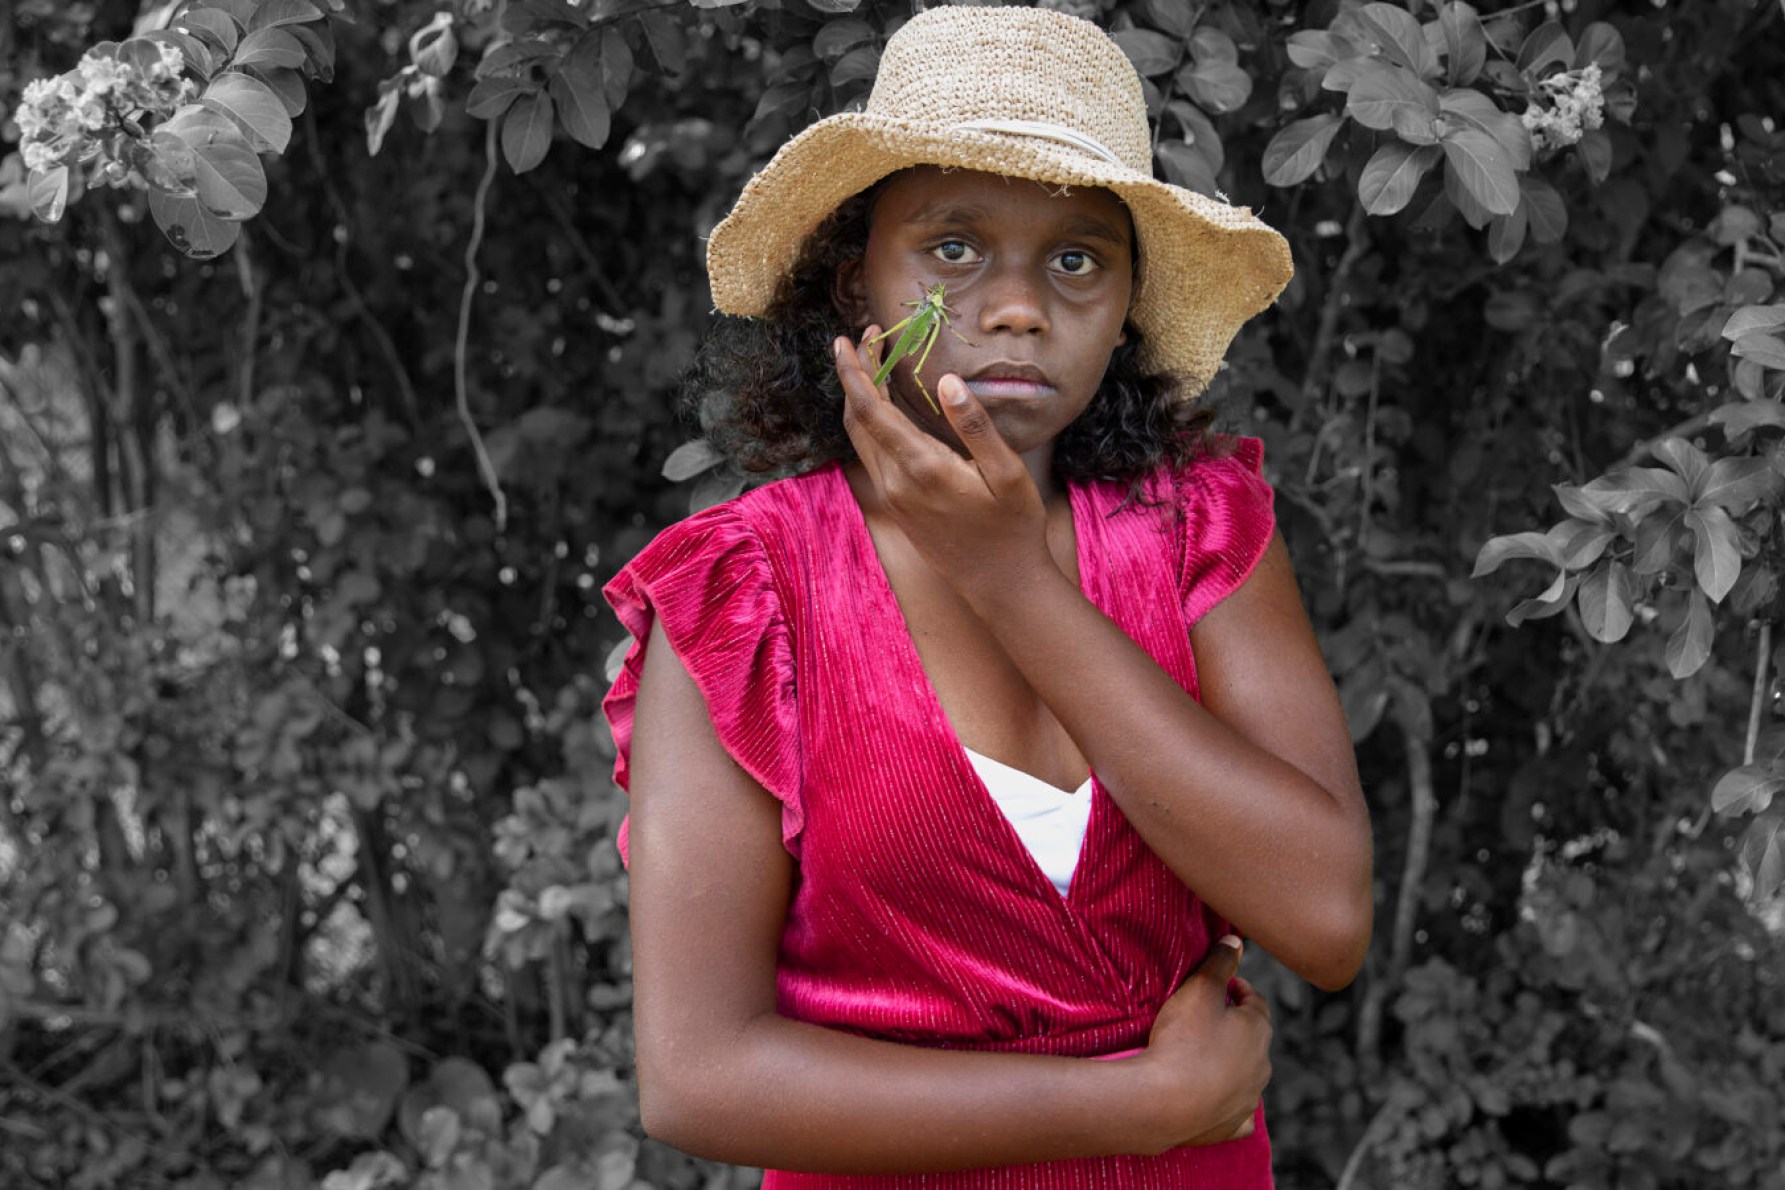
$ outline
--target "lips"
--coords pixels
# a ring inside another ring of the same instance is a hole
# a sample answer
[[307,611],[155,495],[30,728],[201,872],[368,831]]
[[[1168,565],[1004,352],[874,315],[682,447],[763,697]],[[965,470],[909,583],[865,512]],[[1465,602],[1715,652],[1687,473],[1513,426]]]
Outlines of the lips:
[[963,377],[972,391],[982,399],[989,397],[1027,397],[1043,395],[1053,391],[1053,387],[1045,372],[1031,364],[1008,361],[995,361],[979,368]]

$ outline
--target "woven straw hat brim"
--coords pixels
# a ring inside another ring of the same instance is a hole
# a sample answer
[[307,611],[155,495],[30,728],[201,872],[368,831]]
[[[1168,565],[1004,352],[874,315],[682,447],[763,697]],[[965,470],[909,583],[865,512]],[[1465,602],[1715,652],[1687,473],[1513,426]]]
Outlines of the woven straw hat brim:
[[968,169],[1063,186],[1095,186],[1110,189],[1127,203],[1135,224],[1142,275],[1131,308],[1131,319],[1143,337],[1149,366],[1178,374],[1192,395],[1207,386],[1239,325],[1270,305],[1294,272],[1288,244],[1278,233],[1248,212],[1044,139],[985,131],[935,128],[872,113],[842,113],[817,122],[788,141],[765,168],[748,183],[731,213],[714,229],[708,243],[708,267],[716,308],[731,315],[764,316],[783,274],[791,268],[806,237],[842,202],[898,170],[918,165]]

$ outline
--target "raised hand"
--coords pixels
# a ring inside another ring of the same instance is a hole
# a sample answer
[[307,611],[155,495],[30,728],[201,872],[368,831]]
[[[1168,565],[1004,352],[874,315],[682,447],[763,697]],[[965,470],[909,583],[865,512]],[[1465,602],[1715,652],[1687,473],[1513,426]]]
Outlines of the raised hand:
[[[872,343],[879,328],[869,327],[860,345],[841,337],[836,342],[837,372],[845,393],[844,426],[882,505],[932,567],[966,597],[988,584],[1020,583],[1038,567],[1052,565],[1045,539],[1045,508],[1025,462],[1005,442],[985,409],[957,374],[945,374],[936,386],[944,421],[927,432],[895,404],[886,385],[873,382],[878,360]],[[958,446],[947,445],[941,434],[951,437]]]

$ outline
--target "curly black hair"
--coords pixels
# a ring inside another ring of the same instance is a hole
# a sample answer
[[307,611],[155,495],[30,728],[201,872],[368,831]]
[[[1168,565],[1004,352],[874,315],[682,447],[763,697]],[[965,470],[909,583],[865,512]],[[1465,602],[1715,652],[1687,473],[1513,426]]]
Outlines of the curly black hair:
[[[841,203],[809,236],[762,319],[722,317],[705,337],[684,383],[683,407],[699,424],[713,448],[746,475],[766,477],[796,473],[829,461],[853,459],[855,453],[843,427],[843,396],[830,347],[839,334],[857,332],[839,303],[836,281],[841,267],[865,254],[874,199],[883,182]],[[1211,450],[1211,412],[1184,399],[1180,380],[1174,374],[1148,371],[1141,363],[1140,334],[1130,323],[1126,342],[1115,350],[1094,401],[1058,438],[1052,463],[1062,481],[1102,480],[1137,485],[1160,464],[1180,466]]]

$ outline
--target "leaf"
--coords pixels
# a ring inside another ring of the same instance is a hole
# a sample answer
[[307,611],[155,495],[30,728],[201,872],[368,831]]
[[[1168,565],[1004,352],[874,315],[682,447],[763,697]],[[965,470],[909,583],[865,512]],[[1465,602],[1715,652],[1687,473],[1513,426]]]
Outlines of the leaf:
[[162,127],[152,134],[142,171],[151,188],[176,197],[196,198],[196,180],[197,164],[196,153],[185,140]]
[[195,197],[179,197],[152,189],[148,196],[151,215],[173,246],[187,256],[197,260],[213,259],[231,248],[240,236],[241,223],[221,219],[205,209]]
[[1478,578],[1494,572],[1506,561],[1517,558],[1527,558],[1546,562],[1556,568],[1556,573],[1549,586],[1536,597],[1517,606],[1509,616],[1509,621],[1515,624],[1525,619],[1550,614],[1546,606],[1567,599],[1570,593],[1569,578],[1563,567],[1563,558],[1557,542],[1548,535],[1533,531],[1491,538],[1478,553],[1472,577]]
[[1760,859],[1754,866],[1752,897],[1759,903],[1769,903],[1785,883],[1785,847],[1781,847],[1781,836],[1785,834],[1785,829],[1774,828],[1764,845]]
[[1404,70],[1389,67],[1366,74],[1350,90],[1347,103],[1347,113],[1366,127],[1379,130],[1393,129],[1404,140],[1423,146],[1437,141],[1435,122],[1440,110],[1437,93],[1426,83]]
[[365,110],[364,118],[369,156],[375,156],[379,153],[383,141],[393,124],[399,108],[401,93],[399,89],[392,87],[383,90],[378,102]]
[[235,141],[220,139],[194,147],[196,157],[195,184],[197,198],[204,208],[223,219],[237,221],[245,220],[259,213],[267,198],[268,188],[266,176],[258,155],[246,145]]
[[1723,426],[1726,434],[1732,438],[1762,427],[1785,427],[1785,409],[1776,402],[1762,398],[1724,404],[1712,412],[1709,419],[1712,424]]
[[[1733,516],[1740,516],[1760,501],[1774,496],[1780,488],[1781,477],[1765,459],[1746,457],[1723,457],[1712,463],[1694,502],[1699,506],[1712,505],[1720,507]],[[1762,407],[1770,409],[1785,422],[1785,412],[1775,403],[1765,402]]]
[[828,21],[813,38],[812,48],[819,58],[827,62],[834,61],[850,49],[862,44],[876,40],[875,30],[867,21],[856,17]]
[[467,99],[466,113],[477,119],[491,119],[501,116],[520,96],[536,94],[540,89],[540,83],[536,79],[514,76],[496,76],[480,80],[472,89]]
[[1481,207],[1491,214],[1510,215],[1517,207],[1519,192],[1515,173],[1506,154],[1497,140],[1474,127],[1448,132],[1442,142],[1446,159],[1462,186]]
[[1575,147],[1594,182],[1601,183],[1608,177],[1613,163],[1613,146],[1609,135],[1603,127],[1585,132]]
[[1263,176],[1268,184],[1280,187],[1295,186],[1310,177],[1320,166],[1333,140],[1343,125],[1340,117],[1328,112],[1292,122],[1279,131],[1265,148],[1262,161]]
[[1574,53],[1574,45],[1562,25],[1556,21],[1547,21],[1533,30],[1526,38],[1519,51],[1515,64],[1520,72],[1533,79],[1541,77],[1549,66],[1567,66]]
[[1287,56],[1294,65],[1311,70],[1324,70],[1341,61],[1355,58],[1358,52],[1355,46],[1345,37],[1323,30],[1306,30],[1291,34],[1286,45]]
[[1709,658],[1714,629],[1709,603],[1698,590],[1690,593],[1686,615],[1667,642],[1665,653],[1670,674],[1676,679],[1682,679],[1696,672]]
[[1640,519],[1653,509],[1671,504],[1683,506],[1691,501],[1690,489],[1676,473],[1658,468],[1632,467],[1624,468],[1593,480],[1582,487],[1581,491],[1610,513]]
[[454,29],[452,14],[442,10],[427,24],[416,30],[409,38],[408,47],[411,61],[422,74],[437,78],[444,78],[450,73],[459,56],[460,44]]
[[326,83],[333,80],[335,60],[335,42],[332,32],[325,26],[292,25],[286,27],[288,32],[305,47],[308,57],[304,69],[309,75]]
[[46,170],[32,172],[27,189],[27,197],[34,215],[41,220],[48,223],[59,222],[65,213],[71,189],[72,181],[70,170],[66,165],[58,165]]
[[1519,174],[1519,184],[1524,200],[1522,204],[1528,219],[1531,236],[1537,243],[1545,245],[1559,243],[1565,235],[1568,224],[1568,212],[1562,197],[1548,181],[1533,174]]
[[665,74],[672,77],[681,75],[686,67],[687,53],[685,36],[679,23],[660,10],[648,10],[641,13],[639,20],[652,53]]
[[1736,339],[1731,349],[1732,354],[1738,357],[1752,360],[1766,368],[1785,369],[1785,339],[1778,335],[1762,332],[1750,332]]
[[1641,575],[1657,574],[1671,569],[1683,534],[1683,510],[1652,515],[1639,522],[1636,527],[1631,567],[1634,573]]
[[280,69],[267,71],[254,70],[254,76],[265,85],[278,97],[288,116],[294,119],[301,115],[307,105],[307,90],[301,76],[296,70]]
[[610,108],[602,84],[603,72],[601,68],[602,42],[598,35],[585,36],[564,59],[548,84],[558,119],[572,138],[589,148],[601,148],[608,138],[611,118]]
[[1465,86],[1478,77],[1486,61],[1487,43],[1478,15],[1473,6],[1460,0],[1453,0],[1440,8],[1438,18],[1446,47],[1447,81],[1454,86]]
[[325,13],[309,0],[262,0],[249,23],[249,31],[321,19]]
[[237,71],[226,71],[210,83],[200,101],[204,107],[229,117],[248,136],[250,144],[258,150],[284,153],[292,134],[292,120],[278,94],[258,79]]
[[822,12],[836,14],[842,14],[856,11],[860,4],[860,0],[806,0],[812,7]]
[[1359,197],[1369,214],[1381,216],[1392,215],[1403,209],[1412,198],[1422,178],[1442,157],[1441,149],[1434,145],[1413,146],[1399,141],[1390,141],[1377,149],[1363,169],[1358,186]]
[[1785,326],[1785,304],[1751,305],[1740,307],[1731,314],[1721,331],[1722,338],[1734,341],[1756,331],[1773,331]]
[[1196,61],[1220,62],[1234,65],[1238,60],[1238,50],[1232,38],[1225,32],[1211,25],[1204,25],[1196,29],[1190,40],[1190,53]]
[[829,77],[832,86],[837,87],[872,79],[878,70],[881,49],[876,45],[864,45],[851,50],[830,67]]
[[1200,108],[1187,100],[1172,100],[1166,111],[1177,120],[1181,127],[1184,141],[1207,159],[1209,168],[1218,174],[1225,161],[1225,147],[1219,134],[1213,124]]
[[1556,540],[1563,557],[1564,566],[1571,571],[1584,569],[1598,560],[1610,544],[1620,536],[1619,531],[1611,526],[1572,519],[1552,529],[1549,535]]
[[705,439],[695,439],[679,445],[666,459],[661,472],[663,478],[672,482],[684,482],[716,466],[723,461],[723,456]]
[[1490,257],[1498,264],[1508,263],[1515,257],[1525,241],[1528,224],[1528,218],[1525,205],[1522,201],[1511,215],[1496,216],[1490,221],[1488,229],[1488,245]]
[[215,71],[217,64],[212,47],[200,38],[176,29],[159,29],[149,31],[144,34],[145,39],[170,45],[179,50],[186,64],[202,76],[208,77]]
[[1376,2],[1366,4],[1348,14],[1357,27],[1365,32],[1387,59],[1423,78],[1434,78],[1439,71],[1436,55],[1426,40],[1418,21],[1406,9],[1392,4]]
[[1346,59],[1336,63],[1325,72],[1321,79],[1321,88],[1343,93],[1348,91],[1362,78],[1372,72],[1388,68],[1386,64],[1371,57],[1360,56]]
[[539,165],[550,149],[554,119],[554,102],[549,94],[537,93],[520,97],[502,118],[501,139],[504,156],[516,174],[525,173]]
[[1666,465],[1683,480],[1689,491],[1695,497],[1699,492],[1710,470],[1710,462],[1704,451],[1682,438],[1675,436],[1668,436],[1651,446],[1651,453]]
[[1177,79],[1205,109],[1218,114],[1235,111],[1242,107],[1250,96],[1252,88],[1252,80],[1246,72],[1232,62],[1205,60],[1196,62],[1179,73]]
[[1149,24],[1180,40],[1188,39],[1194,30],[1195,21],[1200,14],[1191,6],[1183,4],[1181,0],[1143,0],[1142,7]]
[[623,106],[631,84],[635,67],[634,55],[624,35],[616,28],[609,27],[603,35],[601,41],[600,72],[602,92],[610,111],[617,111]]
[[1215,175],[1207,157],[1192,146],[1181,141],[1167,140],[1159,144],[1157,153],[1165,168],[1167,179],[1171,183],[1210,197],[1215,197],[1218,189]]
[[1625,63],[1625,44],[1621,34],[1614,26],[1602,21],[1596,21],[1589,24],[1582,34],[1576,50],[1572,65],[1574,69],[1579,69],[1591,63],[1597,64],[1608,79],[1622,72]]
[[1517,604],[1506,616],[1506,622],[1511,626],[1516,627],[1528,621],[1545,619],[1560,615],[1569,606],[1582,579],[1581,574],[1572,574],[1540,595]]
[[1684,513],[1684,524],[1692,532],[1694,540],[1694,569],[1698,585],[1713,602],[1720,603],[1739,577],[1741,565],[1736,528],[1727,511],[1718,505],[1695,507]]
[[241,27],[228,15],[214,8],[191,8],[176,19],[176,26],[197,36],[213,45],[226,57],[233,54],[241,38]]
[[1613,558],[1598,565],[1582,582],[1577,593],[1578,604],[1585,628],[1594,639],[1606,643],[1616,643],[1627,635],[1634,620],[1633,605],[1634,600],[1628,568]]
[[1148,29],[1132,28],[1114,33],[1112,38],[1128,57],[1141,77],[1151,77],[1167,73],[1177,66],[1180,55],[1180,46],[1162,34]]
[[296,68],[303,65],[307,57],[304,47],[289,33],[281,29],[269,27],[249,33],[240,43],[232,59],[231,65],[238,67],[258,66],[270,68]]

